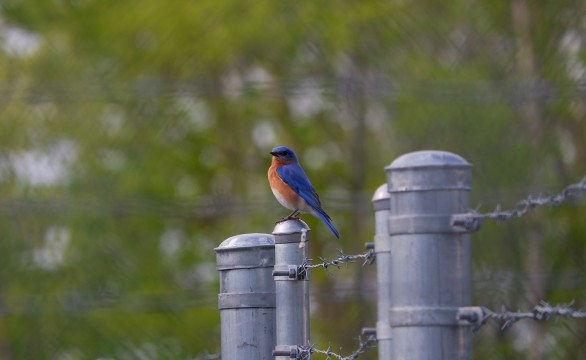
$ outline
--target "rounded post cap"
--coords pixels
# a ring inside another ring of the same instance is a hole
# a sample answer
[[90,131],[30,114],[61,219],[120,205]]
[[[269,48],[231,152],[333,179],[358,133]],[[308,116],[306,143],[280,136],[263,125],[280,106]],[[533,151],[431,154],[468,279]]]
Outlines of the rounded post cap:
[[388,184],[385,183],[380,186],[376,189],[372,198],[372,202],[375,202],[380,200],[384,200],[390,198],[390,194],[388,191]]
[[372,201],[375,211],[386,210],[390,210],[390,204],[389,200],[390,198],[390,194],[388,191],[388,184],[385,183],[377,188],[373,196]]
[[244,248],[265,247],[269,247],[274,246],[274,239],[271,234],[257,233],[250,233],[248,234],[242,234],[233,236],[223,241],[218,247],[214,249],[216,252],[221,251],[226,251],[240,249]]
[[272,233],[274,235],[284,235],[291,234],[302,233],[310,231],[310,229],[304,221],[300,219],[290,219],[277,223]]
[[444,167],[448,166],[449,167],[453,166],[460,167],[468,167],[472,166],[465,159],[458,155],[445,151],[426,150],[422,151],[418,151],[405,154],[397,158],[388,166],[384,169],[390,170],[395,169],[441,166]]

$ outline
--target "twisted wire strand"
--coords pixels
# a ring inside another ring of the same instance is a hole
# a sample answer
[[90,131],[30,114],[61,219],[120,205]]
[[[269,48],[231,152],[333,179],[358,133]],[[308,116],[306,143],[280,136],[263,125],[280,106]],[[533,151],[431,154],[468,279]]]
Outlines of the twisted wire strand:
[[495,312],[487,308],[483,308],[484,316],[480,325],[481,327],[487,320],[491,320],[493,319],[502,322],[501,331],[505,331],[517,322],[524,319],[530,319],[538,321],[544,321],[553,318],[561,318],[586,319],[586,312],[584,311],[576,310],[572,308],[574,301],[567,304],[563,304],[552,306],[547,302],[542,300],[535,306],[531,312],[511,312],[503,308],[501,312]]
[[326,355],[326,360],[336,359],[339,360],[352,360],[356,359],[370,349],[374,348],[374,344],[376,341],[376,337],[372,335],[365,339],[360,336],[358,337],[359,347],[354,352],[347,356],[341,355],[332,351],[331,345],[325,350],[321,350],[316,348],[310,343],[306,346],[300,346],[298,360],[305,360],[309,359],[312,353],[316,353]]
[[500,204],[496,206],[495,210],[493,212],[485,213],[480,213],[472,209],[472,220],[482,219],[488,219],[503,222],[513,218],[519,218],[524,216],[530,212],[533,209],[540,206],[558,206],[570,199],[581,193],[586,192],[586,176],[580,182],[569,185],[557,194],[542,197],[542,196],[535,197],[530,194],[528,197],[517,202],[515,206],[512,210],[501,210]]
[[300,266],[299,264],[298,273],[301,275],[305,275],[308,269],[319,268],[319,267],[323,268],[327,270],[331,266],[335,267],[339,269],[342,265],[357,262],[355,260],[364,259],[363,266],[372,264],[375,260],[376,255],[375,254],[374,249],[370,249],[364,253],[352,255],[345,254],[341,249],[338,249],[338,257],[332,260],[328,260],[323,257],[318,257],[319,263],[312,263],[313,259],[306,258]]

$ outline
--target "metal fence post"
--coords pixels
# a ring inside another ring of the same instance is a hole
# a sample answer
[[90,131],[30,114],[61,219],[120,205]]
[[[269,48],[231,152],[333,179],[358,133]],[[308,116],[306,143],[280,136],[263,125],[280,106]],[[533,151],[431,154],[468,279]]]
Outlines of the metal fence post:
[[306,223],[300,220],[287,220],[276,225],[273,232],[275,244],[275,264],[273,274],[275,282],[276,302],[276,347],[273,353],[276,359],[282,360],[296,358],[298,347],[307,345],[309,338],[309,273],[305,271],[299,271],[299,267],[308,256],[309,228]]
[[471,325],[460,320],[462,307],[469,306],[471,299],[471,275],[470,242],[467,230],[457,225],[458,214],[466,213],[469,208],[469,196],[471,176],[471,165],[462,158],[452,153],[436,151],[422,151],[402,155],[385,168],[390,196],[390,213],[389,222],[390,248],[392,259],[390,266],[391,297],[389,315],[393,347],[393,359],[426,360],[471,359]]
[[272,273],[275,261],[274,244],[273,236],[269,234],[245,234],[232,237],[222,242],[215,250],[217,265],[217,269],[220,273],[220,293],[218,297],[218,304],[221,320],[221,355],[223,360],[259,359],[266,360],[272,359],[272,351],[275,346],[275,289]]
[[378,353],[378,359],[392,359],[392,344],[391,329],[389,319],[391,304],[391,264],[392,260],[391,253],[391,245],[389,233],[390,197],[387,184],[383,184],[376,190],[372,199],[375,217],[375,228],[374,249],[376,254],[377,280],[377,313],[378,319],[376,325],[376,333]]

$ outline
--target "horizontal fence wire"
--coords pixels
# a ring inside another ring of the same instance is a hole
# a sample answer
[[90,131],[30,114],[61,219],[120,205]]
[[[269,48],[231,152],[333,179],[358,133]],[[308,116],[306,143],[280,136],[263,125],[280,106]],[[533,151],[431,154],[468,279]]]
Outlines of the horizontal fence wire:
[[580,182],[566,186],[563,190],[556,194],[548,196],[539,196],[535,197],[531,195],[524,199],[518,201],[512,210],[501,210],[500,204],[496,206],[494,211],[486,213],[479,213],[478,211],[471,209],[468,214],[460,214],[452,220],[452,225],[462,227],[470,231],[474,231],[478,230],[485,219],[493,220],[499,222],[503,222],[515,218],[520,218],[526,215],[532,210],[537,207],[543,206],[547,206],[551,207],[558,206],[572,198],[582,193],[586,192],[586,176]]
[[530,319],[538,321],[543,321],[554,318],[586,319],[586,311],[582,311],[573,309],[573,301],[567,304],[557,305],[553,306],[544,301],[540,301],[538,305],[535,306],[531,312],[511,312],[504,309],[500,312],[495,312],[487,308],[483,307],[483,318],[479,325],[475,330],[477,330],[489,320],[496,320],[502,322],[501,329],[503,331],[509,328],[517,322],[524,319]]
[[356,359],[370,349],[375,348],[376,338],[373,334],[365,339],[360,336],[358,338],[359,345],[358,349],[349,355],[345,356],[339,354],[332,351],[331,346],[329,346],[327,350],[321,350],[316,348],[310,343],[306,346],[300,346],[298,355],[297,359],[302,360],[307,360],[311,358],[311,354],[314,353],[326,355],[326,360],[336,359],[341,360],[352,360]]
[[298,274],[301,276],[305,275],[308,269],[317,268],[321,267],[327,270],[331,266],[335,267],[339,269],[342,265],[356,262],[356,260],[363,259],[363,266],[372,264],[375,260],[376,255],[374,249],[370,249],[364,253],[352,255],[345,254],[341,249],[338,249],[338,257],[332,260],[328,260],[323,257],[318,257],[319,263],[312,263],[313,259],[306,258],[298,268]]
[[[476,211],[472,211],[464,216],[455,219],[455,225],[463,226],[470,229],[478,229],[482,220],[487,219],[503,222],[513,218],[523,217],[536,207],[543,206],[558,206],[579,194],[586,192],[586,176],[579,183],[571,184],[558,193],[550,196],[529,196],[525,199],[518,201],[513,210],[502,211],[499,206],[491,213],[480,213]],[[502,321],[501,330],[504,331],[522,319],[531,319],[537,321],[542,321],[553,318],[586,319],[586,312],[578,310],[572,308],[573,303],[552,306],[546,301],[542,301],[529,312],[514,312],[504,309],[499,313],[482,306],[482,317],[473,331],[478,331],[488,320]],[[322,257],[318,257],[319,262],[313,263],[312,259],[306,258],[297,270],[300,275],[304,275],[308,269],[321,267],[327,270],[331,266],[338,268],[345,264],[353,263],[363,258],[363,265],[370,264],[375,260],[375,253],[373,248],[361,254],[349,255],[338,249],[338,255],[333,261]],[[299,347],[297,359],[304,360],[309,359],[313,353],[325,355],[326,359],[349,360],[355,359],[372,347],[376,340],[376,336],[370,336],[366,340],[359,338],[359,348],[347,357],[332,351],[331,346],[324,350],[317,349],[311,344]]]
[[482,214],[480,213],[474,212],[473,216],[482,219],[489,219],[503,222],[510,219],[523,217],[536,207],[543,206],[558,206],[577,195],[580,193],[586,192],[586,176],[578,183],[572,184],[566,187],[559,193],[552,195],[543,197],[539,196],[537,197],[529,196],[525,199],[518,201],[513,210],[500,211],[500,205],[492,212]]

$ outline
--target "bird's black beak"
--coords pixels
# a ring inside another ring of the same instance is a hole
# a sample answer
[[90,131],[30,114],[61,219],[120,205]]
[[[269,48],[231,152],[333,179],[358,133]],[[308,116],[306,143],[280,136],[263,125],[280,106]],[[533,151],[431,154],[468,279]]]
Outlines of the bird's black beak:
[[275,152],[270,152],[271,155],[276,156],[277,156],[277,153]]

